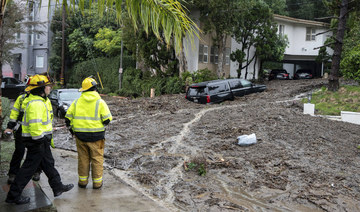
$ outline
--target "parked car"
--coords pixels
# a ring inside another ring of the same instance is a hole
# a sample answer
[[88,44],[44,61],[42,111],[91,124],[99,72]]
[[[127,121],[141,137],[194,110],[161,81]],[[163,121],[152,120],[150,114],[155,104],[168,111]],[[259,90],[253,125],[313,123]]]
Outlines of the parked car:
[[273,69],[270,73],[268,79],[270,80],[268,81],[275,79],[281,79],[288,80],[289,78],[289,73],[284,69]]
[[51,102],[53,109],[54,114],[58,117],[63,119],[67,111],[72,102],[81,96],[81,92],[78,91],[78,89],[55,89],[54,91],[53,89],[49,95],[49,98]]
[[186,95],[186,99],[194,102],[203,104],[210,103],[219,103],[226,100],[233,100],[237,96],[243,96],[252,93],[265,91],[266,87],[265,85],[258,85],[254,84],[247,80],[241,79],[228,79],[226,80],[219,80],[209,81],[193,84],[188,88]]
[[9,77],[4,77],[1,84],[2,94],[3,97],[6,97],[12,99],[16,99],[20,94],[24,92],[26,84],[24,83],[19,80],[15,78]]
[[312,70],[310,69],[301,69],[297,70],[294,76],[294,79],[312,79],[313,77]]

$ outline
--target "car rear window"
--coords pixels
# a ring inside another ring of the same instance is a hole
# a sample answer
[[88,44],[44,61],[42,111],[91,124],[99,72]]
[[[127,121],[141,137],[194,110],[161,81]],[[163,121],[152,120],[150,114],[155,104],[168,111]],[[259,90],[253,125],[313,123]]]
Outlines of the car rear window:
[[231,89],[235,89],[243,87],[242,86],[242,85],[240,81],[241,80],[233,80],[229,82],[230,84]]
[[75,91],[67,91],[65,92],[60,92],[60,99],[64,101],[72,101],[80,97],[81,96],[81,92]]
[[243,87],[251,87],[251,82],[243,79],[241,79],[241,84],[242,82]]
[[190,87],[188,91],[188,95],[191,96],[195,96],[206,95],[205,88],[206,87]]
[[222,92],[228,91],[229,89],[227,85],[227,83],[219,83],[217,84],[216,84],[209,86],[209,91],[210,95],[215,94]]

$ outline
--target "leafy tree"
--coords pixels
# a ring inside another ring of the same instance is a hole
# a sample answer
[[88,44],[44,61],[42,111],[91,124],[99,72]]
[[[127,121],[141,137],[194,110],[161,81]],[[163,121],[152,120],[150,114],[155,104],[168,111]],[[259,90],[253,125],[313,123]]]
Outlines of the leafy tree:
[[218,50],[218,58],[217,74],[219,78],[224,77],[223,67],[224,69],[224,58],[225,46],[227,38],[233,34],[233,29],[236,23],[243,18],[242,14],[244,14],[248,9],[253,2],[253,0],[193,0],[194,5],[200,10],[200,19],[204,25],[203,29],[205,33],[211,33],[212,38],[214,43]]
[[246,60],[245,58],[246,56],[246,52],[245,54],[244,49],[236,49],[236,51],[235,51],[230,54],[230,58],[233,62],[237,62],[239,65],[237,70],[238,76],[236,77],[240,78],[241,74],[241,71],[243,67],[242,64],[247,61]]
[[94,38],[90,37],[83,33],[84,32],[80,29],[75,29],[69,36],[67,40],[68,44],[69,52],[73,63],[80,62],[100,56],[101,55],[96,53],[98,52],[94,47]]
[[286,0],[287,10],[290,17],[309,20],[315,20],[316,18],[320,18],[328,16],[328,10],[325,4],[325,1],[321,0]]
[[100,50],[108,55],[113,56],[120,54],[121,50],[121,41],[122,39],[121,34],[121,30],[112,30],[108,28],[105,27],[101,29],[100,28],[97,34],[95,36],[94,47]]
[[105,27],[111,30],[115,30],[119,29],[119,25],[116,20],[114,12],[107,11],[101,16],[96,10],[97,4],[93,4],[91,8],[89,7],[83,11],[77,11],[68,15],[67,21],[68,25],[66,30],[68,35],[67,41],[69,46],[70,58],[72,58],[72,62],[74,63],[91,59],[98,57],[107,56],[105,52],[99,51],[94,45],[96,39],[95,37],[99,32],[99,30]]
[[[110,30],[114,30],[119,27],[114,12],[105,12],[101,17],[96,9],[97,4],[93,4],[91,10],[87,5],[83,12],[79,11],[76,11],[69,13],[66,19],[66,23],[65,38],[67,45],[65,45],[65,53],[66,67],[71,67],[76,63],[99,57],[110,56],[115,56],[112,54],[108,54],[100,49],[96,48],[94,44],[96,40],[95,36],[103,27],[107,27]],[[62,18],[61,9],[56,9],[51,25],[51,30],[54,34],[52,42],[52,49],[50,59],[50,66],[58,78],[60,75],[61,66],[62,34],[62,23],[61,25]]]
[[359,82],[360,82],[360,44],[357,45],[350,50],[349,50],[346,55],[342,60],[341,62],[342,72],[346,78],[353,79]]
[[159,40],[152,32],[148,34],[143,30],[135,31],[133,26],[129,19],[124,19],[124,26],[123,31],[124,43],[126,47],[130,52],[135,53],[137,60],[143,62],[145,67],[143,69],[144,72],[149,70],[154,70],[154,75],[163,76],[163,77],[170,76],[174,76],[178,75],[178,61],[175,54],[175,49],[173,45],[166,45],[165,38],[161,35]]
[[[258,33],[259,33],[256,39],[255,45],[256,51],[255,53],[256,57],[260,59],[260,66],[259,70],[260,72],[259,76],[263,76],[263,63],[267,61],[278,62],[282,61],[284,54],[286,48],[288,44],[288,40],[286,36],[281,35],[277,34],[277,26],[270,18],[265,20],[265,24],[264,25]],[[255,67],[256,62],[253,66]]]
[[353,79],[354,79],[360,82],[360,16],[359,18],[360,11],[356,11],[352,13],[351,13],[349,18],[348,25],[349,31],[346,33],[344,41],[341,64],[340,64],[343,75],[348,78]]
[[[271,60],[277,61],[281,59],[286,47],[287,43],[286,39],[277,35],[277,25],[273,22],[272,13],[268,5],[260,1],[258,1],[248,10],[242,14],[242,18],[236,24],[233,29],[233,36],[236,41],[241,44],[241,48],[237,52],[232,53],[231,57],[233,61],[237,61],[239,63],[238,74],[239,79],[241,76],[241,71],[246,67],[245,78],[246,80],[248,72],[248,66],[254,61],[254,65],[255,67],[258,56],[262,61]],[[250,49],[254,47],[256,48],[255,54],[250,57]]]
[[269,6],[274,14],[282,15],[286,16],[288,15],[288,11],[285,9],[287,9],[286,0],[264,0],[267,5]]

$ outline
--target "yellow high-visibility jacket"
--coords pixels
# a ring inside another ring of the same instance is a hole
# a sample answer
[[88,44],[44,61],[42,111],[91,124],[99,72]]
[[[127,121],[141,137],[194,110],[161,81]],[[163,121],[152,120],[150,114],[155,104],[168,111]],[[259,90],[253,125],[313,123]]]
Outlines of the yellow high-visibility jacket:
[[23,112],[21,107],[23,102],[26,97],[27,94],[21,94],[23,95],[19,95],[14,104],[11,111],[10,118],[9,122],[17,122],[21,111]]
[[78,132],[92,133],[105,131],[105,127],[103,122],[107,120],[111,121],[112,117],[111,113],[105,101],[101,99],[100,95],[95,91],[88,91],[82,93],[81,97],[74,101],[69,108],[66,113],[65,118],[70,119],[70,125],[72,129],[75,133]]
[[24,113],[22,121],[22,137],[28,138],[32,138],[33,140],[37,140],[42,138],[47,135],[51,135],[53,130],[52,126],[53,114],[51,103],[48,98],[44,99],[43,97],[36,95],[30,94],[24,101],[22,105],[22,109],[24,110]]

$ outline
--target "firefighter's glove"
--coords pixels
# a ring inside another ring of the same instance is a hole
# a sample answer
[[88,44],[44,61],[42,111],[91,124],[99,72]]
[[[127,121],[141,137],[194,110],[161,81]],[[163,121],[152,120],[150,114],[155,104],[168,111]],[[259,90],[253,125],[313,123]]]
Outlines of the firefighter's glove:
[[53,148],[55,148],[54,141],[52,137],[50,146]]
[[70,127],[69,130],[72,136],[73,134],[74,136],[74,133],[72,129]]

